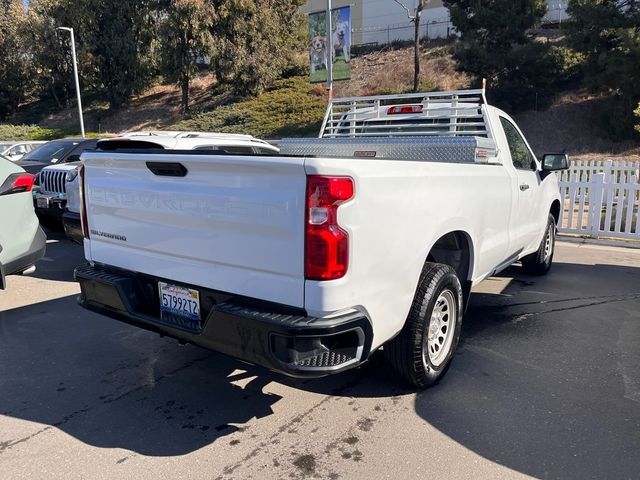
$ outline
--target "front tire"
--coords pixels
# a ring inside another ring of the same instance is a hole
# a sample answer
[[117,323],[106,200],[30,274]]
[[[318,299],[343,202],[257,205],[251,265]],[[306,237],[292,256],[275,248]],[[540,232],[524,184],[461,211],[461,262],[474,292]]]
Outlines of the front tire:
[[463,292],[455,271],[450,266],[434,263],[426,263],[423,269],[413,303],[406,322],[400,334],[385,345],[384,349],[385,355],[393,369],[406,383],[418,388],[426,388],[436,384],[447,372],[458,344],[461,329],[463,312]]
[[555,218],[551,215],[549,215],[544,235],[538,250],[532,254],[528,255],[522,259],[522,265],[523,269],[526,274],[541,276],[547,274],[551,267],[555,250],[556,228]]

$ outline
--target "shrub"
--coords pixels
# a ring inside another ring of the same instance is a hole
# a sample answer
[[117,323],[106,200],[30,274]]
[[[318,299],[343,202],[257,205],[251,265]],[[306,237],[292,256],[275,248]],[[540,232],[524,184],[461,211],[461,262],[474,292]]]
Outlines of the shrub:
[[259,96],[216,108],[212,111],[198,114],[189,119],[180,121],[169,128],[177,130],[219,132],[234,133],[245,133],[264,138],[287,136],[299,136],[317,133],[326,108],[326,98],[321,90],[309,84],[306,77],[294,77],[275,82],[274,86]]
[[66,136],[66,132],[56,129],[43,128],[36,125],[22,125],[0,124],[0,140],[7,141],[46,140],[50,140]]

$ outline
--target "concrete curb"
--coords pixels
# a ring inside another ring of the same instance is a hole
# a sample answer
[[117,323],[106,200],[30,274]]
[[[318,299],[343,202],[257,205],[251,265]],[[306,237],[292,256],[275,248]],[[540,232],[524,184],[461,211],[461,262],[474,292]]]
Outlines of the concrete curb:
[[601,239],[585,238],[562,234],[557,234],[557,240],[562,242],[576,244],[580,245],[584,244],[589,245],[597,245],[601,246],[625,248],[640,249],[640,241],[632,241],[621,239],[613,240],[615,239]]

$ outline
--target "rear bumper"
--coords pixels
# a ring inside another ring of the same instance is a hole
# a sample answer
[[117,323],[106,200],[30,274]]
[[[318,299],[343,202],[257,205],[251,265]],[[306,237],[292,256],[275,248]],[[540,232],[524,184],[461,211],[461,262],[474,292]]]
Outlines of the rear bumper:
[[75,269],[75,277],[82,287],[78,303],[85,308],[121,321],[240,359],[288,375],[300,377],[317,377],[339,372],[358,366],[368,358],[372,341],[372,329],[369,321],[360,311],[328,318],[307,317],[304,311],[189,285],[182,285],[199,291],[203,321],[197,330],[186,330],[174,325],[163,323],[159,315],[158,282],[166,280],[107,267],[84,265]]
[[[39,193],[39,192],[34,195],[34,207],[36,214],[40,217],[53,218],[60,219],[65,212],[66,198],[61,198],[57,195]],[[45,199],[46,206],[38,206],[38,198]]]
[[80,215],[77,213],[67,211],[66,210],[62,216],[62,220],[64,229],[66,236],[75,242],[81,244],[83,243],[84,236],[83,235],[81,225]]
[[0,263],[0,290],[5,288],[6,284],[5,280],[5,276],[16,273],[21,272],[27,268],[34,264],[44,256],[46,249],[46,235],[42,229],[38,226],[35,237],[26,252],[17,258],[5,264]]

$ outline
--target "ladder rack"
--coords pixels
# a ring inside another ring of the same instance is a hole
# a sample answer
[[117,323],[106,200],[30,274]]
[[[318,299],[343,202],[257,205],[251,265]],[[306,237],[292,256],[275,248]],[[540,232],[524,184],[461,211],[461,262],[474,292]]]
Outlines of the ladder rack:
[[[388,95],[331,99],[328,106],[318,138],[396,137],[401,136],[467,136],[490,137],[490,130],[483,106],[487,104],[484,87],[483,89]],[[406,111],[393,107],[405,107]]]

